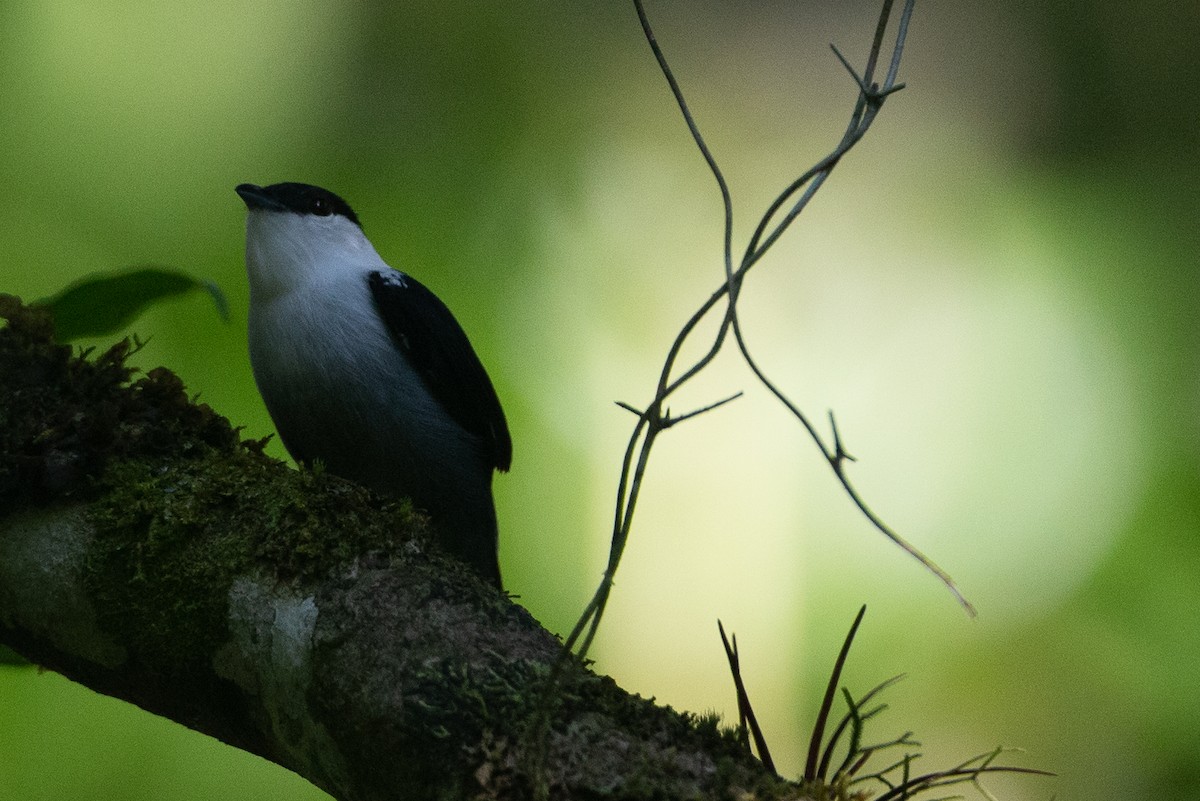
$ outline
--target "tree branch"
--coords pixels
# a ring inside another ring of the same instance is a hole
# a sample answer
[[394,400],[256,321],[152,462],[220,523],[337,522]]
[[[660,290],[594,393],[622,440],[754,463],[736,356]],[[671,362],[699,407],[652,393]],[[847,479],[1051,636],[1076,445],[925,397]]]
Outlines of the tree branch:
[[[89,360],[51,341],[49,322],[7,295],[0,300],[0,419],[0,642],[39,665],[287,767],[344,801],[406,798],[531,797],[715,798],[781,784],[710,718],[702,722],[631,695],[576,663],[559,663],[558,702],[548,725],[528,729],[563,646],[524,610],[430,548],[425,523],[406,503],[385,502],[333,476],[291,470],[261,454],[262,443],[246,443],[210,408],[189,402],[178,379],[161,368],[133,381],[125,343]],[[545,749],[544,770],[530,774],[528,752]]]

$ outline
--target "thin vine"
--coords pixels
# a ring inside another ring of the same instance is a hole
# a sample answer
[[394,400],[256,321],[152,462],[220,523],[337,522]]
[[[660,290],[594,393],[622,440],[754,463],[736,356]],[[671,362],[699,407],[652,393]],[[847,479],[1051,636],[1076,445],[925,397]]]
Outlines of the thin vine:
[[[739,397],[740,393],[684,414],[672,414],[666,404],[672,395],[710,365],[732,336],[739,353],[756,379],[788,409],[814,442],[851,500],[873,527],[912,556],[943,583],[971,617],[976,612],[946,572],[888,525],[866,502],[848,477],[847,465],[855,459],[846,450],[834,416],[830,411],[828,440],[807,416],[793,403],[752,356],[739,320],[738,298],[747,275],[791,227],[844,156],[865,136],[888,98],[905,86],[897,80],[915,0],[904,0],[882,83],[876,80],[895,0],[884,0],[865,67],[860,76],[836,47],[831,48],[856,84],[856,99],[844,134],[832,151],[785,187],[766,209],[735,264],[733,243],[734,211],[732,194],[723,173],[704,138],[652,28],[642,0],[632,0],[644,36],[696,146],[716,182],[723,206],[723,281],[681,327],[666,355],[651,400],[643,409],[620,401],[617,405],[637,416],[621,462],[608,560],[599,585],[564,642],[563,656],[549,677],[543,707],[532,722],[534,731],[544,736],[557,689],[569,657],[584,661],[598,631],[630,533],[652,449],[661,434],[678,424],[715,409]],[[685,367],[679,365],[681,350],[703,320],[717,309],[721,319],[711,343],[698,359]],[[545,749],[533,755],[533,775],[539,775]]]
[[[734,207],[731,190],[694,117],[653,30],[641,0],[633,2],[644,35],[692,137],[716,182],[723,204],[723,245],[724,281],[694,313],[679,331],[663,362],[653,398],[642,410],[624,402],[619,405],[637,416],[622,462],[615,506],[609,558],[599,586],[564,644],[583,658],[590,649],[608,601],[616,573],[629,538],[649,458],[659,435],[673,426],[732,400],[736,395],[687,414],[672,415],[666,405],[669,397],[710,365],[732,334],[742,358],[758,381],[783,404],[816,444],[850,499],[872,525],[934,574],[972,617],[976,612],[948,574],[886,523],[866,502],[848,477],[847,465],[855,459],[846,450],[833,413],[829,414],[830,432],[828,440],[767,374],[751,354],[739,320],[738,297],[747,275],[801,214],[839,162],[868,132],[887,98],[904,87],[897,78],[915,0],[906,0],[900,13],[883,83],[875,82],[895,0],[884,0],[864,72],[860,76],[836,47],[832,50],[852,77],[858,90],[849,122],[840,141],[831,152],[788,185],[766,209],[735,266],[733,240]],[[700,323],[721,304],[722,319],[709,347],[699,359],[677,373],[680,352]]]

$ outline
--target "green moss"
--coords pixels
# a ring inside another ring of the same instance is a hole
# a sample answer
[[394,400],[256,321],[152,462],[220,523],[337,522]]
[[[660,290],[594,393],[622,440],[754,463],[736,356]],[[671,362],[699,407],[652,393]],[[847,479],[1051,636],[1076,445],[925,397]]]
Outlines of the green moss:
[[226,596],[234,579],[252,573],[275,581],[304,583],[323,570],[365,553],[399,554],[409,540],[427,540],[427,526],[406,501],[382,503],[368,492],[332,476],[296,472],[255,452],[211,450],[172,460],[124,460],[113,462],[97,482],[105,488],[91,508],[90,519],[96,530],[86,577],[103,627],[128,646],[132,655],[170,671],[202,666],[226,638]]
[[24,506],[90,500],[90,520],[96,532],[85,578],[103,627],[129,648],[132,657],[167,672],[198,666],[225,639],[225,598],[234,578],[254,572],[280,582],[303,581],[321,570],[369,552],[398,553],[414,538],[427,545],[428,527],[406,502],[384,502],[362,489],[327,474],[294,471],[262,454],[264,441],[243,441],[227,420],[208,407],[189,398],[180,379],[165,368],[155,368],[138,379],[126,360],[138,347],[125,339],[99,355],[55,343],[50,317],[9,295],[0,297],[0,417],[0,509],[10,513]]
[[[767,776],[731,730],[719,726],[717,715],[698,717],[657,705],[652,699],[626,694],[611,678],[596,675],[577,662],[567,666],[560,681],[548,731],[537,725],[551,666],[541,661],[517,660],[491,663],[483,669],[430,661],[407,694],[421,712],[405,719],[412,728],[438,726],[444,749],[467,750],[467,763],[478,766],[463,786],[485,785],[485,794],[535,797],[533,773],[555,765],[546,790],[548,798],[558,798],[566,786],[585,786],[601,791],[601,796],[615,799],[667,797],[690,785],[699,796],[714,787],[725,788],[727,798],[777,798],[795,796],[795,785]],[[543,762],[534,753],[544,737],[553,754],[551,762]],[[455,759],[452,754],[421,755],[438,764]]]
[[23,506],[92,496],[90,481],[113,459],[142,456],[153,457],[184,456],[214,448],[226,451],[248,448],[261,450],[262,442],[241,443],[234,427],[205,404],[192,403],[185,394],[181,380],[161,367],[132,382],[135,369],[127,365],[127,358],[137,351],[137,344],[125,339],[98,355],[54,342],[52,323],[45,311],[26,307],[15,297],[0,294],[0,385],[0,473],[0,507],[11,511]]

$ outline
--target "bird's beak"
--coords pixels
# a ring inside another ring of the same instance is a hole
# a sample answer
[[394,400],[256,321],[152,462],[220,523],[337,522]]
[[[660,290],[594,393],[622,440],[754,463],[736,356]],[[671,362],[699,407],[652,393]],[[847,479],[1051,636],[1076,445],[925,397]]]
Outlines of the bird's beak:
[[245,203],[249,210],[262,209],[278,211],[283,211],[287,209],[265,189],[257,185],[247,183],[238,185],[235,190]]

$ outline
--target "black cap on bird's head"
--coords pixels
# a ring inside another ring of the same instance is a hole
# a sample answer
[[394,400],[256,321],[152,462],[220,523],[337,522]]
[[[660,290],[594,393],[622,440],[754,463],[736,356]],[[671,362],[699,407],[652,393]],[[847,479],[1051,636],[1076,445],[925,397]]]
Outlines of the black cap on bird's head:
[[286,211],[301,215],[327,216],[336,215],[343,216],[361,228],[361,224],[352,208],[339,195],[319,187],[301,183],[285,182],[263,187],[252,184],[239,184],[235,190],[244,201],[248,209],[262,209],[274,211]]

